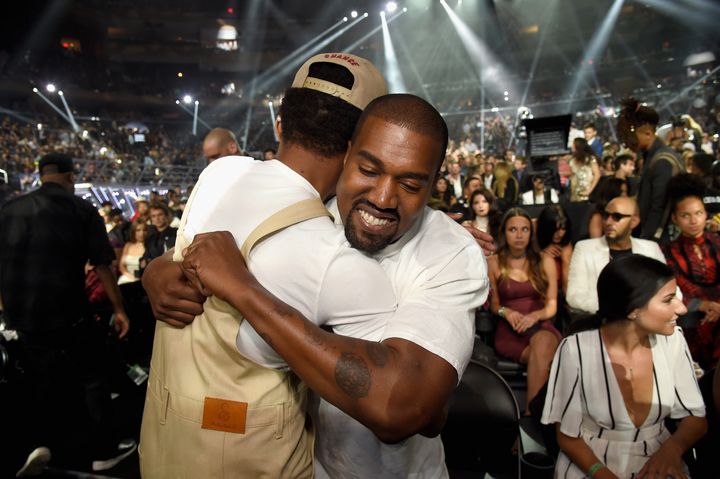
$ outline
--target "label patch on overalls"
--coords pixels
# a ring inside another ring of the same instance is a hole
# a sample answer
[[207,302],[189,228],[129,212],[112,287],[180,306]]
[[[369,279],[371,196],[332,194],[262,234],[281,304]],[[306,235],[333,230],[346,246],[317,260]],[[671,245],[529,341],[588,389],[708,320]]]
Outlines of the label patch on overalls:
[[216,398],[206,397],[204,403],[202,426],[203,429],[208,429],[226,432],[245,434],[247,409],[248,404],[244,402],[240,402]]

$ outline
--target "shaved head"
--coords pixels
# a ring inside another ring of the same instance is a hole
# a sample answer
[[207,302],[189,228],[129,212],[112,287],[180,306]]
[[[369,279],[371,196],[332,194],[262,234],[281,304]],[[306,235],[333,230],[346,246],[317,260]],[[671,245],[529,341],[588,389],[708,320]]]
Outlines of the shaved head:
[[635,217],[639,217],[639,208],[637,202],[634,198],[630,197],[616,197],[608,203],[605,210],[612,211],[616,211],[623,214],[627,214],[631,215]]
[[203,142],[203,155],[210,163],[215,160],[222,157],[232,155],[237,155],[241,153],[241,149],[238,144],[235,136],[231,131],[224,128],[215,128],[208,133]]

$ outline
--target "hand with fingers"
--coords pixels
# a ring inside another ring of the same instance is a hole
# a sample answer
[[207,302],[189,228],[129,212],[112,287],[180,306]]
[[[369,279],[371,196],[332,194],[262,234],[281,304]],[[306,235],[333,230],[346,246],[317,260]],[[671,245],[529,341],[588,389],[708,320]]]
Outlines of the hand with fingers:
[[147,294],[156,319],[175,327],[184,327],[192,322],[196,316],[203,313],[203,304],[206,298],[187,280],[181,269],[180,264],[172,261],[172,250],[150,262],[142,277],[142,284]]
[[665,479],[669,478],[678,479],[689,479],[684,470],[684,465],[682,459],[682,453],[678,450],[668,441],[650,457],[636,477],[638,479],[651,479],[660,478]]
[[190,283],[205,296],[215,296],[222,300],[226,300],[242,286],[251,284],[256,281],[247,268],[243,257],[232,234],[226,231],[197,234],[192,243],[183,252],[183,260],[181,264],[181,270]]

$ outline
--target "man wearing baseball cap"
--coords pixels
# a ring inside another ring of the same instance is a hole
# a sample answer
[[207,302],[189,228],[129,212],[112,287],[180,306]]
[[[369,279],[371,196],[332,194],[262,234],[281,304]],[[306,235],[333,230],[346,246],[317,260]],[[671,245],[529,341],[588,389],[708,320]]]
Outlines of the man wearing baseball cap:
[[[342,334],[352,334],[356,327],[380,331],[397,306],[392,287],[380,264],[347,245],[343,233],[335,227],[322,201],[333,195],[348,144],[362,109],[373,99],[388,92],[385,81],[375,67],[365,59],[347,54],[319,54],[308,60],[298,71],[290,89],[285,93],[276,126],[280,142],[277,160],[257,162],[248,157],[229,156],[212,161],[200,176],[184,211],[174,251],[176,261],[182,260],[183,249],[200,233],[219,230],[230,231],[254,272],[268,289],[318,323],[330,326]],[[141,470],[144,477],[255,477],[296,478],[313,477],[312,433],[306,422],[306,387],[234,308],[212,297],[204,305],[204,313],[185,329],[157,322],[140,443]],[[342,281],[353,274],[366,279],[351,291]],[[246,358],[260,356],[263,367]]]

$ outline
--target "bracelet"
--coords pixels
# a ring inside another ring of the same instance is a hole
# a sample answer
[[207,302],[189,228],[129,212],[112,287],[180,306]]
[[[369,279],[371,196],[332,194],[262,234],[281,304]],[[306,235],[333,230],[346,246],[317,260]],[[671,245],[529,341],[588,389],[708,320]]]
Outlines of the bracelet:
[[602,469],[606,467],[606,465],[601,462],[598,462],[594,464],[588,469],[588,476],[592,479],[597,472]]
[[503,306],[501,306],[498,310],[498,316],[505,318],[506,316],[506,308]]

